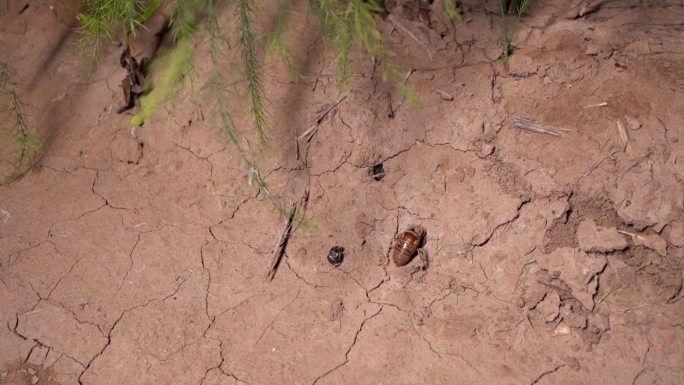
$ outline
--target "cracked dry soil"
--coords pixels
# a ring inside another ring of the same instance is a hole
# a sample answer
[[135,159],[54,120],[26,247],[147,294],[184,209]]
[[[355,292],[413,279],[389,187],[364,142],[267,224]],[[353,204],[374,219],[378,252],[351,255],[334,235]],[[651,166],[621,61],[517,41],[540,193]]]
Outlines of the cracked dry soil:
[[[388,21],[383,26],[401,69],[416,68],[408,81],[422,100],[419,106],[400,105],[392,119],[387,116],[387,93],[392,91],[395,108],[402,97],[379,81],[367,59],[356,58],[351,86],[340,91],[335,85],[334,69],[300,1],[289,16],[296,27],[288,37],[305,74],[295,83],[279,63],[266,65],[274,150],[258,160],[265,181],[287,201],[298,199],[305,187],[311,189],[307,215],[317,227],[296,229],[273,282],[263,280],[281,224],[264,194],[246,183],[246,172],[212,119],[213,103],[182,90],[175,109],[161,109],[141,127],[130,129],[124,116],[112,113],[121,102],[119,48],[109,44],[91,80],[81,85],[83,62],[54,63],[72,44],[75,8],[35,0],[19,15],[24,3],[12,0],[0,16],[0,50],[24,80],[23,96],[47,148],[39,163],[19,181],[0,189],[0,383],[9,384],[522,384],[681,384],[684,378],[682,271],[684,256],[684,21],[682,1],[604,1],[596,12],[574,19],[580,2],[535,2],[514,37],[515,53],[506,65],[498,62],[500,29],[496,1],[465,1],[464,19],[451,25],[436,15],[429,29],[407,11],[393,18],[426,42],[424,46]],[[390,239],[412,222],[427,227],[430,267],[422,272],[417,261],[399,269],[389,262]],[[309,127],[322,106],[346,97],[321,123],[312,141],[300,144],[298,159],[293,139]],[[559,129],[559,137],[521,131],[512,125],[513,114]],[[325,262],[328,249],[336,243],[346,248],[345,262],[337,269]],[[135,41],[134,53],[146,52],[153,42],[152,27]],[[367,168],[383,160],[386,176],[379,182],[370,178]],[[254,148],[247,123],[236,118],[245,145]],[[208,59],[198,53],[199,85]],[[235,15],[227,8],[221,20],[229,26]],[[435,89],[454,95],[454,101],[443,100]],[[257,27],[266,29],[273,20],[266,16]],[[617,128],[618,119],[625,129],[627,143]]]

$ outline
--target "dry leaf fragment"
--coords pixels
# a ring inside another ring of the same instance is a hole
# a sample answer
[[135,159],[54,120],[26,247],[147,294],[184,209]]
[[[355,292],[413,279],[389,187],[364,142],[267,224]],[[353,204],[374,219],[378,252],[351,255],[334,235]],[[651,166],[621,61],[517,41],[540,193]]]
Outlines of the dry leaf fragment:
[[535,123],[528,119],[517,116],[513,116],[513,121],[516,127],[525,130],[533,132],[551,135],[556,136],[561,136],[558,132],[551,127]]
[[454,100],[454,97],[448,93],[439,89],[434,89],[434,90],[443,100],[450,101]]
[[624,145],[623,150],[623,152],[626,152],[629,148],[629,138],[626,130],[621,120],[619,118],[617,121],[617,127],[618,133]]

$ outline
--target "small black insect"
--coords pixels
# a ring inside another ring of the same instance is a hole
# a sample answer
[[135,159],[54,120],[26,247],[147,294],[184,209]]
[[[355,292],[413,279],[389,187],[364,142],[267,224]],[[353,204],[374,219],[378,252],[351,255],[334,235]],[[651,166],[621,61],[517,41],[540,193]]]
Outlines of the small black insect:
[[379,181],[385,176],[385,172],[384,170],[383,163],[379,162],[373,165],[370,171],[370,175],[374,180]]
[[344,258],[344,247],[340,246],[333,246],[330,250],[327,256],[327,259],[329,263],[335,266],[339,266],[342,262]]

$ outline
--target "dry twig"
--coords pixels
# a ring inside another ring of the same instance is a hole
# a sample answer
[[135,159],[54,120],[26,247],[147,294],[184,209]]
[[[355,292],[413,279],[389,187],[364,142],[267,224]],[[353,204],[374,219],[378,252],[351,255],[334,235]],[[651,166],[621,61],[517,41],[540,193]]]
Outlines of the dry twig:
[[395,28],[399,29],[406,34],[412,39],[420,46],[425,49],[428,54],[429,58],[432,59],[433,54],[430,48],[429,43],[419,38],[406,27],[398,21],[394,15],[390,14],[388,18]]
[[270,281],[274,278],[277,268],[285,252],[285,249],[292,232],[293,226],[293,222],[297,212],[301,208],[301,212],[305,212],[309,196],[309,190],[307,186],[302,197],[298,203],[293,203],[282,229],[277,239],[274,250],[273,259],[269,267],[267,275],[267,280]]
[[318,127],[324,118],[342,102],[347,96],[345,95],[336,102],[335,103],[324,106],[317,113],[314,122],[311,127],[301,134],[297,139],[299,141],[310,141],[318,129]]
[[584,108],[589,108],[600,107],[607,106],[608,104],[608,102],[600,102],[602,103],[593,104],[585,106]]
[[450,94],[446,92],[439,89],[434,88],[433,90],[440,96],[443,100],[450,101],[454,100],[454,97]]
[[275,273],[281,259],[284,254],[287,243],[291,234],[293,220],[297,209],[297,205],[293,204],[289,214],[279,235],[274,252],[272,261],[269,267],[267,276],[267,280],[270,281],[274,278]]
[[615,150],[603,157],[593,164],[583,175],[585,177],[589,176],[595,169],[599,167],[604,160],[610,157],[618,151],[619,150]]
[[513,121],[516,127],[525,130],[538,133],[551,135],[556,136],[560,136],[560,134],[554,129],[549,126],[538,124],[528,119],[517,116],[513,116]]

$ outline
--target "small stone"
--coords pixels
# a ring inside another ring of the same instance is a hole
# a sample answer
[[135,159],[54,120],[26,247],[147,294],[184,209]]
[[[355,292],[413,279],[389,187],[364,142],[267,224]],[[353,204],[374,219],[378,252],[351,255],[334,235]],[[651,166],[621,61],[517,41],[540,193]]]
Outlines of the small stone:
[[477,155],[480,159],[484,159],[486,158],[494,152],[495,148],[494,144],[489,143],[485,143],[481,146],[480,150]]
[[554,332],[555,335],[565,335],[570,334],[571,331],[569,327],[563,323],[559,323]]
[[34,385],[38,383],[40,379],[37,375],[33,375],[35,376],[32,376],[31,380],[31,384]]
[[580,248],[587,252],[596,252],[603,253],[625,249],[628,245],[625,237],[618,232],[615,228],[609,228],[597,226],[593,220],[589,219],[585,219],[580,224],[576,233],[578,243]]

